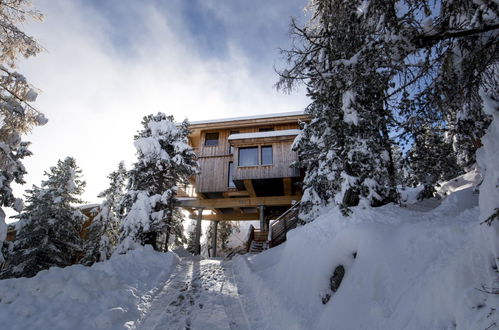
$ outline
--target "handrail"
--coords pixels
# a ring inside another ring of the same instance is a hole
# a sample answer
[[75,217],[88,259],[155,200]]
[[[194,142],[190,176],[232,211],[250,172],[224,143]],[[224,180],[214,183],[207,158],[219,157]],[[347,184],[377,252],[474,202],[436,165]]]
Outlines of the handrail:
[[[287,217],[290,213],[294,212],[299,205],[299,203],[296,203],[273,222],[269,229],[269,233],[268,240],[270,246],[274,246],[278,245],[284,241],[285,241],[286,234],[288,230],[288,224],[287,222],[291,219],[287,219]],[[294,227],[296,220],[289,224],[292,227]]]

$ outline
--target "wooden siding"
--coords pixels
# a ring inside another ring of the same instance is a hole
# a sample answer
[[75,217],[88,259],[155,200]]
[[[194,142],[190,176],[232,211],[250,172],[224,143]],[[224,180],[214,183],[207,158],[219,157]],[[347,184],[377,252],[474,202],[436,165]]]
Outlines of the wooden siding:
[[[260,128],[272,127],[276,130],[285,130],[298,128],[298,123],[283,123],[285,124],[263,125],[251,127],[239,127],[235,126],[228,129],[215,129],[201,130],[199,140],[194,143],[193,142],[200,166],[200,173],[196,178],[196,191],[200,193],[209,192],[224,192],[229,190],[228,183],[228,165],[230,161],[234,161],[234,179],[255,179],[268,178],[291,177],[299,176],[299,170],[292,169],[288,166],[296,159],[296,154],[290,150],[291,144],[294,137],[279,138],[277,142],[264,141],[260,140],[265,146],[272,145],[273,149],[273,165],[242,167],[237,167],[237,148],[234,148],[234,154],[229,154],[230,146],[228,138],[232,131],[236,131],[240,133],[249,133],[258,132]],[[205,146],[205,141],[206,133],[214,133],[219,132],[218,146]],[[260,145],[255,141],[247,141],[255,145]]]
[[[293,161],[297,160],[297,156],[295,152],[291,151],[291,142],[271,143],[266,142],[259,145],[260,147],[272,145],[273,157],[273,165],[238,166],[238,154],[237,152],[238,148],[235,148],[234,162],[235,166],[234,176],[233,180],[258,179],[274,178],[295,177],[299,176],[299,170],[290,167],[290,165]],[[261,152],[259,148],[259,158]]]

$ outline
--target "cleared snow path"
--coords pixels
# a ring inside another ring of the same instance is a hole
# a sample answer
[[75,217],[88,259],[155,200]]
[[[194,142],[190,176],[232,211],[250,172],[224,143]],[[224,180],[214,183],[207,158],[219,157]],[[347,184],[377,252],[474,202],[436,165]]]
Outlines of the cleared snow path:
[[186,257],[181,259],[174,272],[153,300],[148,311],[138,323],[137,329],[151,330],[170,329],[249,329],[248,323],[241,304],[234,281],[230,264],[214,259],[199,259]]

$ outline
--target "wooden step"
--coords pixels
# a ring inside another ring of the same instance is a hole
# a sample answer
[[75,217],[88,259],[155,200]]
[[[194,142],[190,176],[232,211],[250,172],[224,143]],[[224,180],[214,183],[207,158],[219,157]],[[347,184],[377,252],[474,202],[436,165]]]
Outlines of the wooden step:
[[258,253],[263,252],[263,251],[268,249],[268,244],[269,243],[265,242],[252,241],[250,247],[249,252],[252,253]]

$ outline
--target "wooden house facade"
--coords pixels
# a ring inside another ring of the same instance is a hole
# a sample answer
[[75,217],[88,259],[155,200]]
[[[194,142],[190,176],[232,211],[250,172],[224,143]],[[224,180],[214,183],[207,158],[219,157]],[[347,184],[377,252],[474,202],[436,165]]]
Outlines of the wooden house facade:
[[222,221],[260,220],[260,232],[267,232],[269,219],[280,215],[301,199],[301,187],[302,175],[301,170],[290,166],[298,157],[291,149],[292,144],[299,132],[299,122],[309,118],[302,112],[293,112],[249,117],[195,122],[191,123],[189,140],[196,153],[201,170],[192,181],[191,198],[180,198],[180,206],[190,211],[192,217],[198,220],[199,233],[201,220]]

